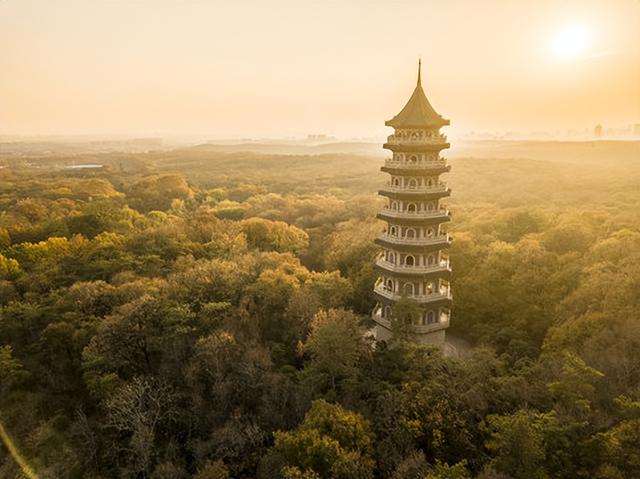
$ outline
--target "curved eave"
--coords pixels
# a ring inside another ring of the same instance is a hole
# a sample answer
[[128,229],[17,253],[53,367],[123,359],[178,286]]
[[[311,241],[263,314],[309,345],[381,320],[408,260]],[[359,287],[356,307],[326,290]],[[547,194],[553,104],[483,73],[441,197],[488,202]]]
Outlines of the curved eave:
[[419,225],[438,224],[450,221],[451,217],[450,213],[443,215],[428,217],[422,217],[400,216],[390,215],[380,211],[376,216],[377,218],[394,224],[407,225]]
[[447,197],[451,195],[451,189],[448,188],[443,191],[435,192],[414,191],[410,190],[399,191],[395,191],[384,189],[378,191],[379,195],[393,199],[409,199],[422,200],[437,199]]
[[447,165],[445,166],[441,166],[430,168],[407,168],[388,166],[382,166],[381,169],[382,172],[399,175],[413,176],[413,177],[437,175],[449,172],[451,169],[451,165]]
[[384,143],[383,148],[391,151],[398,152],[405,152],[410,153],[415,152],[434,151],[438,151],[449,148],[450,144],[446,142],[442,143],[415,143],[411,144],[405,143]]
[[[446,306],[450,307],[452,303],[452,297],[441,297],[437,299],[431,300],[409,296],[409,298],[413,299],[418,303],[422,305],[428,305],[434,307]],[[386,304],[393,304],[397,299],[391,299],[381,294],[374,290],[374,295],[377,300]]]
[[439,128],[450,125],[450,120],[441,117],[432,121],[426,122],[406,122],[398,121],[395,117],[390,120],[385,121],[385,126],[392,127],[398,129],[424,129]]
[[436,243],[422,244],[415,244],[397,243],[380,238],[375,238],[374,243],[378,245],[395,251],[406,252],[426,252],[424,253],[445,249],[451,247],[451,240]]
[[401,271],[390,269],[382,265],[376,264],[373,266],[379,271],[387,276],[391,277],[410,278],[423,279],[440,278],[449,280],[451,277],[451,269],[447,267],[438,269],[428,272],[419,272]]

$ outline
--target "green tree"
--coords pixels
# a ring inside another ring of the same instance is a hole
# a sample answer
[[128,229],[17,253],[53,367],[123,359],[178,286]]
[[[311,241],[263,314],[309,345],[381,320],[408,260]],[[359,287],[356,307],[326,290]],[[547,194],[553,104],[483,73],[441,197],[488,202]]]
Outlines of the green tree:
[[546,454],[545,449],[545,434],[549,427],[555,423],[556,419],[553,414],[546,414],[528,410],[520,410],[513,415],[503,416],[489,415],[487,421],[491,437],[484,443],[493,456],[492,463],[497,471],[508,474],[515,479],[543,479],[549,477],[545,467]]
[[[370,456],[374,438],[368,422],[360,415],[347,410],[338,405],[332,405],[320,399],[313,403],[302,424],[293,432],[276,432],[274,450],[284,458],[288,466],[297,468],[304,473],[311,470],[323,478],[336,478],[360,477],[364,479],[373,476],[374,463]],[[349,476],[347,471],[358,471],[356,476]]]

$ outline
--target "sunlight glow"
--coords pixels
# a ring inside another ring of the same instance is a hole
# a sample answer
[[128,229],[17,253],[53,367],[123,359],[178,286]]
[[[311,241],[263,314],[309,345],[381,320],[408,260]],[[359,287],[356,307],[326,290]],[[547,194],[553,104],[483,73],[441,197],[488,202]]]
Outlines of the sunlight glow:
[[557,59],[566,60],[573,60],[579,58],[584,55],[589,46],[589,35],[587,29],[582,25],[571,25],[556,33],[552,40],[551,47],[554,55]]

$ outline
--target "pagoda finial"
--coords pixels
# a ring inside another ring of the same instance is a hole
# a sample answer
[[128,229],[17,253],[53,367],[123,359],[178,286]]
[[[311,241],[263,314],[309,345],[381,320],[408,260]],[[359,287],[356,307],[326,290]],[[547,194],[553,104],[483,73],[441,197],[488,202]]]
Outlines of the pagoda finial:
[[417,81],[417,85],[420,86],[421,84],[421,58],[419,58],[418,76]]

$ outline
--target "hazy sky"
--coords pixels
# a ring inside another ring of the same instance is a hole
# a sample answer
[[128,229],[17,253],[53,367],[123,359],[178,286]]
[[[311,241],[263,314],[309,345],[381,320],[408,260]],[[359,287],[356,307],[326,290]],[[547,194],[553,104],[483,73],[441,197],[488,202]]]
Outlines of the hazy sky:
[[183,0],[0,0],[0,134],[108,134],[163,135],[201,134],[212,138],[302,135],[318,132],[342,137],[382,135],[387,131],[383,123],[401,109],[414,88],[418,56],[422,56],[424,89],[437,111],[451,120],[450,135],[471,130],[541,130],[592,127],[597,123],[615,127],[640,122],[640,3],[636,0],[563,1],[485,0],[406,0],[402,1],[328,0],[195,1]]

